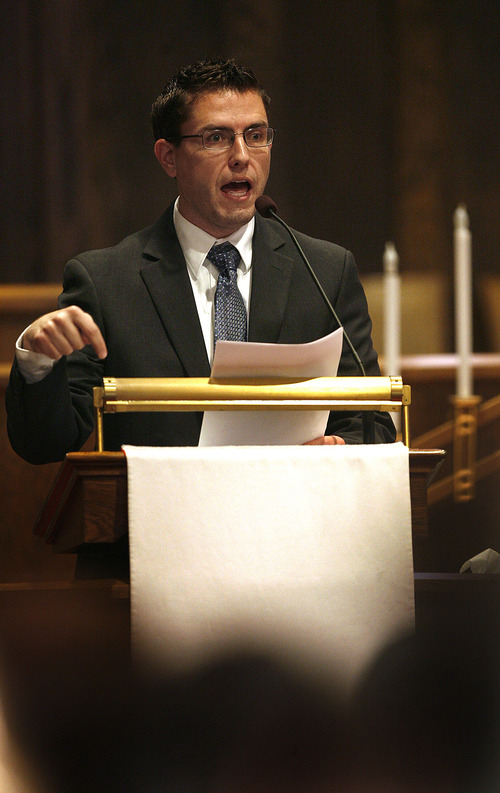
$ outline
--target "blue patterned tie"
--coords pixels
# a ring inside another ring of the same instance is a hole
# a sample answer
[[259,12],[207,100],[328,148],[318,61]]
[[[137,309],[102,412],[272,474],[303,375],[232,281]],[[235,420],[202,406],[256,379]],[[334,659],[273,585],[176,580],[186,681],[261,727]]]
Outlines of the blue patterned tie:
[[237,284],[237,268],[241,257],[236,248],[231,243],[227,242],[212,247],[207,256],[219,271],[217,286],[214,302],[214,345],[219,340],[246,341],[247,329],[247,317],[245,305]]

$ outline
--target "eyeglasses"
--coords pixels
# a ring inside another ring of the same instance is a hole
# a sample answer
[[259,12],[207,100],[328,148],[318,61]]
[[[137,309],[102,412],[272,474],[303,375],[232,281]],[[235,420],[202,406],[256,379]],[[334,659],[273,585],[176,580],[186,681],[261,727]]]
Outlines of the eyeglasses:
[[231,148],[237,135],[242,135],[247,146],[251,148],[267,147],[272,144],[275,130],[270,127],[261,126],[248,128],[243,132],[239,133],[226,129],[214,129],[206,130],[200,134],[179,136],[179,139],[194,138],[201,138],[202,142],[204,148],[209,149],[222,150]]

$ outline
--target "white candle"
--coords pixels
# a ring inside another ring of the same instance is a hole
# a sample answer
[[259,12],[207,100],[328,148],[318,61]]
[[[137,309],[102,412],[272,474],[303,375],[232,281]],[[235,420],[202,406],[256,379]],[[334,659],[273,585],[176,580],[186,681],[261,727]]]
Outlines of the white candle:
[[384,368],[386,376],[400,376],[400,370],[401,301],[400,277],[398,268],[399,258],[393,243],[387,241],[383,257],[384,281]]
[[454,214],[454,278],[455,300],[455,340],[457,357],[456,388],[456,396],[461,397],[470,397],[473,392],[471,355],[473,346],[472,337],[472,281],[471,258],[471,234],[469,228],[469,218],[465,206],[459,204]]

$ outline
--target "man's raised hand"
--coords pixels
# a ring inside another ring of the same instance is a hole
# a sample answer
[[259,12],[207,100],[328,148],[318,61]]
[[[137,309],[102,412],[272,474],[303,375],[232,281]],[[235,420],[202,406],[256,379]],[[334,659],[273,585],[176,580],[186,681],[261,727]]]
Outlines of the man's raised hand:
[[54,360],[58,360],[63,357],[90,344],[94,349],[98,357],[102,359],[107,356],[107,348],[99,328],[91,316],[77,306],[70,306],[44,315],[33,322],[25,332],[22,341],[22,347],[27,350],[44,354]]

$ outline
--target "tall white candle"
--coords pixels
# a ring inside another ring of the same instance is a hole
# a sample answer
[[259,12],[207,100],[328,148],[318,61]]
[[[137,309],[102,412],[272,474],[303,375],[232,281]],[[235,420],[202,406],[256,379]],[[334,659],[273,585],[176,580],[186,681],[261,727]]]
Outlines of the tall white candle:
[[401,291],[399,271],[399,258],[393,243],[387,241],[384,252],[383,261],[384,277],[383,281],[384,287],[384,368],[386,376],[400,376],[401,298]]
[[473,392],[472,362],[471,358],[473,346],[472,315],[472,279],[471,256],[471,234],[469,228],[469,219],[467,211],[464,205],[459,205],[454,214],[454,279],[455,301],[455,343],[457,356],[456,393],[457,397],[470,397]]

